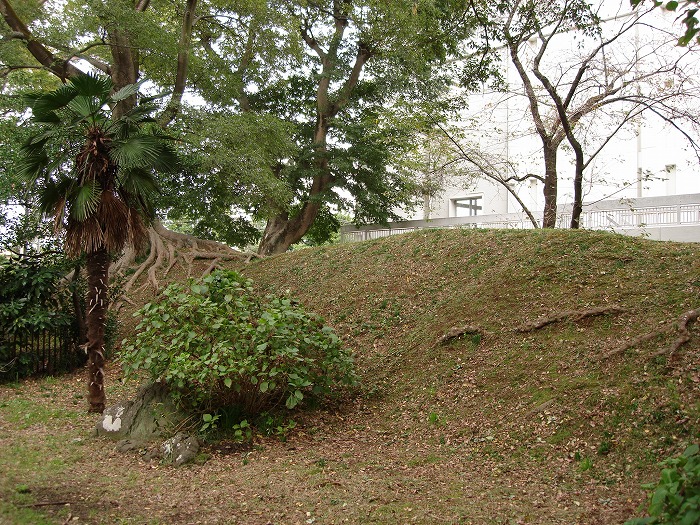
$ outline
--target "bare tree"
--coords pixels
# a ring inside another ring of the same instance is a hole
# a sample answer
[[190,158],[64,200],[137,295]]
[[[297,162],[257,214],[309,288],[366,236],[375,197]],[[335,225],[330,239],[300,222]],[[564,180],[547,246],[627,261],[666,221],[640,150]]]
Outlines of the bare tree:
[[560,146],[566,140],[574,152],[574,200],[570,227],[579,228],[582,208],[584,173],[594,159],[620,131],[646,114],[654,114],[680,131],[697,151],[692,131],[698,124],[695,108],[700,92],[691,75],[684,71],[692,49],[676,50],[677,36],[657,28],[652,32],[650,11],[618,12],[606,20],[580,0],[560,0],[543,5],[534,1],[513,0],[505,5],[501,21],[490,21],[494,39],[500,39],[518,75],[535,130],[541,141],[544,166],[543,182],[545,203],[543,227],[556,226],[558,181],[557,156]]

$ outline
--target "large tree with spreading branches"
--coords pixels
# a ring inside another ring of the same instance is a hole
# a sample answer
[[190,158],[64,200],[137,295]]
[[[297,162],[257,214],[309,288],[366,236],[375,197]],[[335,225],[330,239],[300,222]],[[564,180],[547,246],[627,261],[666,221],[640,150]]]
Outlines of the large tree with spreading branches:
[[[445,119],[449,103],[443,101],[450,78],[441,67],[473,27],[473,2],[336,0],[283,2],[274,0],[224,3],[213,0],[185,0],[174,3],[151,0],[104,2],[71,0],[52,5],[50,1],[17,5],[11,0],[0,0],[0,7],[5,23],[3,44],[0,48],[0,68],[7,78],[28,67],[42,68],[63,81],[87,65],[110,76],[117,89],[137,81],[142,75],[173,94],[163,106],[158,122],[191,138],[188,154],[203,161],[177,178],[164,180],[164,209],[171,217],[194,222],[194,231],[231,243],[252,238],[251,220],[265,223],[259,246],[260,254],[279,253],[300,240],[315,224],[333,222],[331,210],[347,209],[360,221],[385,221],[393,217],[392,210],[414,198],[410,182],[392,167],[417,131],[424,129],[428,121]],[[206,111],[191,109],[187,100],[206,101]],[[187,188],[205,189],[194,202]],[[132,99],[123,101],[117,111],[134,103]]]

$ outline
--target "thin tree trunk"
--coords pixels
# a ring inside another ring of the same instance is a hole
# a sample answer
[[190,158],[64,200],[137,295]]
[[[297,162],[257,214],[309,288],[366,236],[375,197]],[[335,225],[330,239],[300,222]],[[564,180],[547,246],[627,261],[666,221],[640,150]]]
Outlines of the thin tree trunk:
[[178,48],[177,67],[176,77],[172,95],[170,100],[160,119],[159,125],[164,128],[174,120],[180,110],[182,98],[185,90],[188,72],[192,30],[195,17],[195,12],[198,0],[186,0],[185,12],[183,14],[180,40]]
[[557,210],[557,153],[556,148],[552,148],[545,144],[544,145],[545,179],[544,184],[544,203],[543,228],[556,228]]
[[88,288],[86,302],[87,314],[86,319],[87,329],[88,377],[88,392],[89,412],[101,413],[105,409],[106,398],[104,386],[105,332],[108,304],[108,276],[110,261],[109,255],[105,247],[87,255],[87,266]]
[[580,228],[580,219],[582,212],[582,200],[583,196],[582,192],[583,170],[583,163],[581,158],[579,161],[579,156],[577,151],[576,168],[576,172],[574,180],[574,196],[571,221],[570,226],[571,229],[576,229]]

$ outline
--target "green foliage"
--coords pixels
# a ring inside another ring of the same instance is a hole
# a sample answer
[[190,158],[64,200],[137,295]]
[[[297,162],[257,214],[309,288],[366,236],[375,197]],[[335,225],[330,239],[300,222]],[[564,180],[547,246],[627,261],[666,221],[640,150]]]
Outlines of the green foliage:
[[4,337],[0,339],[0,373],[5,373],[14,378],[28,375],[34,368],[35,361],[40,358],[29,349],[18,346],[30,336],[43,333],[52,334],[45,339],[60,337],[56,333],[74,333],[76,329],[75,316],[70,299],[70,287],[62,287],[58,284],[69,269],[69,262],[54,254],[14,255],[9,258],[0,258],[0,332]]
[[269,436],[277,436],[282,442],[286,441],[288,435],[296,426],[296,421],[286,417],[280,413],[275,413],[263,412],[255,421],[256,429],[263,434]]
[[258,297],[253,294],[251,281],[234,272],[217,271],[198,281],[191,281],[185,285],[172,284],[164,291],[162,301],[147,304],[136,313],[143,318],[137,327],[139,331],[133,342],[125,341],[120,358],[128,376],[144,369],[153,380],[166,382],[177,399],[190,404],[192,409],[205,413],[214,413],[223,407],[238,406],[243,414],[253,415],[281,404],[292,410],[309,395],[327,395],[338,385],[348,385],[354,382],[352,358],[342,347],[338,337],[318,316],[306,312],[288,297]]
[[68,269],[66,261],[52,255],[44,256],[21,256],[17,255],[7,259],[0,259],[0,332],[6,334],[13,334],[23,331],[39,331],[51,328],[69,326],[73,318],[72,311],[65,308],[69,305],[67,291],[59,289],[59,282]]
[[202,415],[203,424],[200,428],[200,432],[204,433],[215,430],[218,426],[218,420],[222,417],[218,414],[213,415],[209,413],[206,413]]
[[234,440],[240,442],[249,442],[253,439],[253,434],[252,429],[248,421],[244,419],[239,423],[232,426]]
[[645,489],[652,491],[649,498],[648,517],[631,519],[624,525],[642,525],[666,523],[680,525],[694,525],[700,522],[700,448],[696,443],[687,448],[681,456],[667,459],[661,464],[663,467],[659,483],[643,485]]

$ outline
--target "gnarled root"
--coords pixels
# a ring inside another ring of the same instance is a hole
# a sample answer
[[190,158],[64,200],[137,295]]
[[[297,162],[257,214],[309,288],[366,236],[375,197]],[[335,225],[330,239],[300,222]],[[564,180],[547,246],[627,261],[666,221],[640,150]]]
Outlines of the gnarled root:
[[659,329],[639,336],[629,341],[617,348],[605,354],[603,357],[608,358],[624,352],[636,346],[654,339],[662,335],[676,333],[677,337],[671,345],[658,351],[653,355],[657,356],[667,354],[671,355],[677,351],[681,346],[690,341],[692,336],[688,328],[690,324],[697,321],[700,316],[700,307],[683,313],[677,320],[666,323]]
[[535,321],[526,323],[516,328],[515,332],[525,333],[537,330],[554,323],[567,320],[576,322],[586,318],[610,314],[619,314],[626,310],[618,306],[604,306],[585,310],[565,311],[557,313],[551,316],[541,318]]
[[118,296],[113,298],[112,310],[118,311],[124,302],[128,302],[128,295],[137,285],[144,272],[146,272],[147,278],[144,283],[137,287],[139,291],[149,286],[157,293],[160,288],[160,280],[164,279],[178,263],[187,269],[187,275],[191,276],[194,260],[212,260],[202,275],[206,275],[218,267],[222,261],[231,260],[236,260],[246,263],[258,255],[238,251],[215,241],[199,239],[193,236],[171,231],[156,221],[149,230],[149,250],[147,258],[139,264],[135,263],[137,254],[133,249],[128,248],[113,266],[112,277],[126,275],[127,270],[135,267],[134,271],[123,286]]

